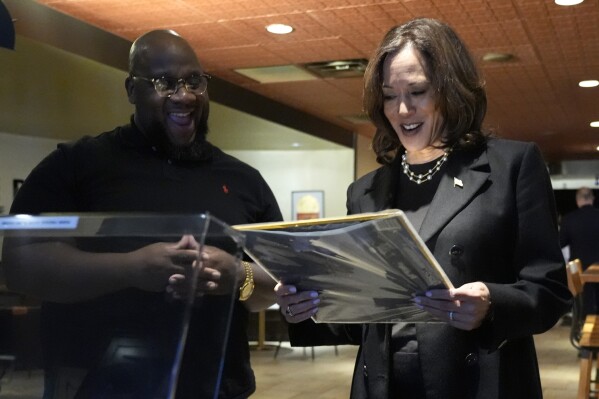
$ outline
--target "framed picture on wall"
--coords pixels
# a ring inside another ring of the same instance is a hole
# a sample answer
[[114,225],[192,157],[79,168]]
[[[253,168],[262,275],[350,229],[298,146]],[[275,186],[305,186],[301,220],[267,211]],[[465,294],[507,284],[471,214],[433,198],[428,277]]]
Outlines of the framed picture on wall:
[[324,218],[324,191],[320,190],[314,190],[310,191],[292,191],[292,220],[302,220],[320,218]]

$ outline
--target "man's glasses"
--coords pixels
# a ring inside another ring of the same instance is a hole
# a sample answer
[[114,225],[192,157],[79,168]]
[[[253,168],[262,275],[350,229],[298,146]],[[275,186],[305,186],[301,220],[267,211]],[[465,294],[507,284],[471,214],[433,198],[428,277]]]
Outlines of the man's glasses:
[[158,95],[162,97],[169,97],[177,92],[180,86],[184,86],[187,91],[195,95],[201,95],[206,91],[208,84],[208,80],[212,77],[207,74],[201,74],[199,75],[195,75],[185,78],[172,78],[163,76],[155,78],[149,78],[135,75],[131,75],[132,78],[144,80],[152,83]]

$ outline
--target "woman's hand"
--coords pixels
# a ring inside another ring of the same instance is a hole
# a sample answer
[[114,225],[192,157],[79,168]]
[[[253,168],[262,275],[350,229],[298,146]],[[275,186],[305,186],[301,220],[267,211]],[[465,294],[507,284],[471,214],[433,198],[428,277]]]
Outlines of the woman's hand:
[[308,319],[318,312],[318,305],[320,302],[317,291],[303,291],[298,293],[296,287],[292,285],[286,285],[281,282],[279,282],[274,289],[277,298],[277,302],[280,307],[281,312],[287,321],[293,323],[297,323]]
[[427,291],[425,296],[418,296],[414,298],[414,302],[417,306],[438,318],[447,322],[457,328],[464,330],[472,330],[478,328],[488,316],[491,310],[491,304],[490,293],[486,285],[481,282],[474,282],[465,284],[458,288],[448,290],[444,289],[435,289]]

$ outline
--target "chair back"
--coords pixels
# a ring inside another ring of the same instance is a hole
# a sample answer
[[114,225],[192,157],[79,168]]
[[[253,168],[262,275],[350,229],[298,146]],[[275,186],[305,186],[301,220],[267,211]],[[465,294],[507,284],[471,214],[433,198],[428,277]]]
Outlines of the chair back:
[[574,259],[576,260],[569,261],[566,266],[567,272],[568,286],[573,296],[575,297],[581,294],[583,290],[583,286],[581,278],[582,269],[582,265],[580,259]]
[[576,349],[580,349],[580,339],[582,335],[582,328],[585,322],[585,317],[583,303],[583,298],[582,294],[583,290],[583,285],[581,277],[582,269],[582,265],[579,259],[575,259],[566,264],[568,286],[573,296],[572,316],[570,334],[570,342]]

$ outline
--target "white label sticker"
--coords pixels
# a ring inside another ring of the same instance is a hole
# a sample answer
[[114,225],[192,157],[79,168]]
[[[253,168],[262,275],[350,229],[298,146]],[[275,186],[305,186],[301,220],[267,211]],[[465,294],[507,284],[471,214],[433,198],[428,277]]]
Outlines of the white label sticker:
[[54,229],[70,229],[68,230],[76,229],[78,224],[79,218],[78,216],[41,216],[19,215],[14,216],[4,217],[0,218],[0,230],[13,230]]

